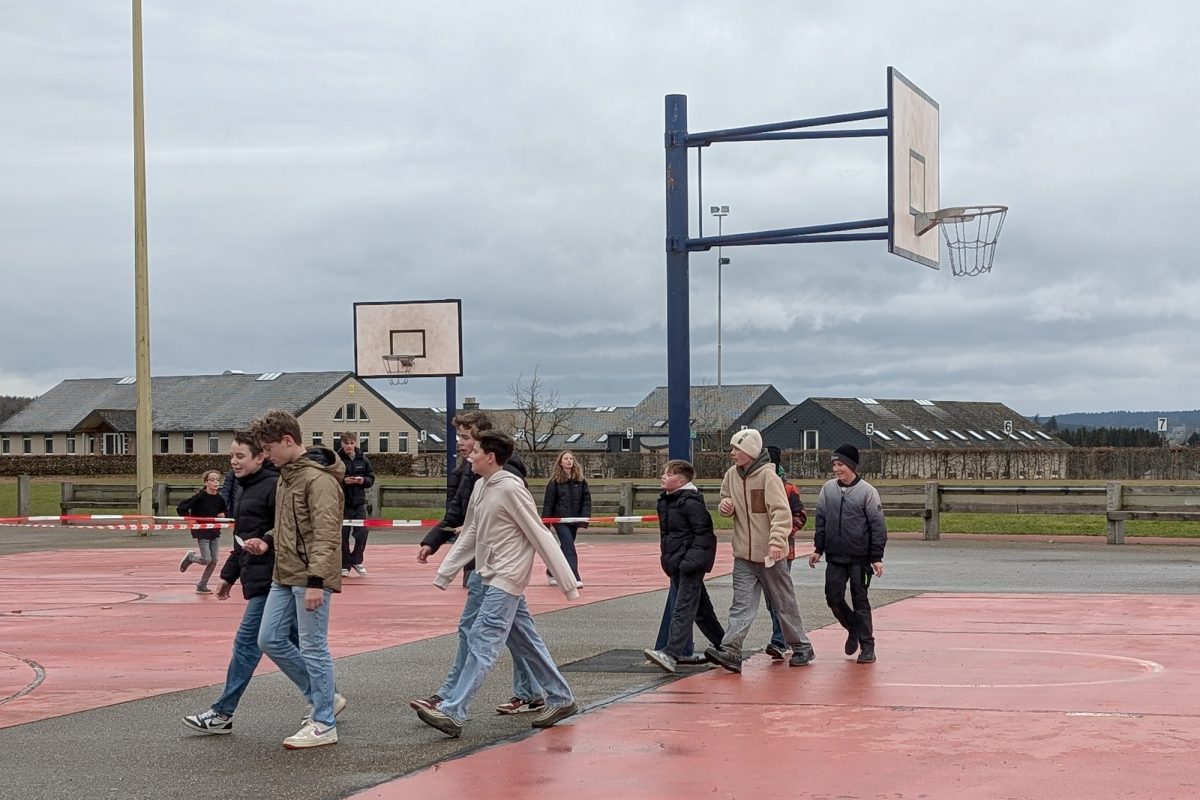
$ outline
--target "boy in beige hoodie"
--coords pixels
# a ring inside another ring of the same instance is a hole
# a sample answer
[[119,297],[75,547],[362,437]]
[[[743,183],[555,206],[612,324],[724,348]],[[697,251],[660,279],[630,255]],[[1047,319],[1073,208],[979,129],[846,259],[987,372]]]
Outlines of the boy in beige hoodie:
[[515,656],[522,657],[546,694],[546,709],[532,720],[532,728],[547,728],[579,712],[570,689],[535,628],[523,594],[531,576],[535,551],[540,556],[569,600],[578,598],[577,582],[558,543],[539,517],[532,495],[519,477],[503,469],[513,452],[515,443],[508,435],[495,431],[479,432],[470,460],[473,469],[479,476],[470,499],[461,535],[438,569],[434,584],[444,590],[466,564],[474,558],[477,572],[484,585],[484,596],[467,638],[467,656],[457,680],[438,707],[416,706],[420,720],[451,737],[459,737],[472,702],[506,643]]
[[784,486],[763,446],[761,434],[755,429],[744,429],[732,435],[730,456],[734,462],[723,478],[718,511],[722,516],[734,518],[732,543],[734,556],[733,595],[729,621],[721,646],[706,648],[706,659],[732,672],[741,673],[742,645],[757,612],[761,595],[765,592],[771,607],[776,609],[785,640],[792,651],[790,666],[806,666],[816,656],[803,626],[790,573],[785,560],[792,523],[791,509]]

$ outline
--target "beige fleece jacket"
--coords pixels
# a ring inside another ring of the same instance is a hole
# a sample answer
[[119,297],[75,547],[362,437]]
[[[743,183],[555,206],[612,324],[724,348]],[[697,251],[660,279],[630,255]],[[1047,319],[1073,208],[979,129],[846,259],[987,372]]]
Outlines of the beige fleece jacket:
[[734,507],[733,514],[721,514],[734,517],[732,544],[735,557],[759,563],[765,562],[769,546],[775,545],[787,552],[792,520],[790,508],[783,483],[769,460],[743,479],[739,474],[736,466],[731,466],[724,476],[720,492],[721,499],[732,499]]
[[522,595],[530,581],[535,551],[556,579],[559,587],[570,600],[578,597],[577,583],[556,538],[541,521],[533,498],[520,476],[501,469],[489,478],[477,480],[468,505],[462,533],[438,569],[434,584],[445,589],[462,568],[473,559],[482,582],[516,596]]

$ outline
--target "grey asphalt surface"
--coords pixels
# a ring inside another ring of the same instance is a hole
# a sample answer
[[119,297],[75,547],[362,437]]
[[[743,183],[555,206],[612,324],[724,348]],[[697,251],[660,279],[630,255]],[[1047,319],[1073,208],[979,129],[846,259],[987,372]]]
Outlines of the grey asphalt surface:
[[[528,716],[500,717],[491,709],[510,695],[511,666],[506,653],[477,700],[463,737],[453,741],[419,722],[405,701],[430,694],[440,683],[454,652],[455,638],[448,635],[340,659],[337,663],[338,684],[351,703],[339,721],[340,744],[311,751],[286,752],[279,741],[296,730],[306,708],[289,682],[278,673],[255,678],[239,708],[233,736],[197,736],[181,726],[179,717],[205,709],[219,692],[223,675],[213,675],[214,686],[162,695],[47,720],[0,729],[0,782],[4,796],[25,799],[246,797],[263,798],[336,798],[513,737],[532,735]],[[1043,592],[1195,594],[1200,583],[1200,548],[1194,546],[1132,545],[1108,547],[1077,544],[894,541],[889,545],[885,576],[872,585],[872,601],[878,606],[926,591],[975,592]],[[638,650],[653,643],[665,596],[664,590],[538,615],[536,624],[585,709],[592,709],[672,680],[647,665],[588,668],[586,659],[615,650]],[[0,533],[0,554],[65,547],[180,547],[187,533],[139,538],[127,534],[10,528]],[[816,629],[834,622],[823,600],[822,573],[798,564],[793,574],[806,626]],[[714,603],[723,617],[732,596],[728,576],[709,581]],[[372,546],[413,545],[419,535],[389,532],[372,538]],[[764,610],[748,640],[748,646],[763,646],[769,637],[769,620]],[[590,535],[589,542],[629,541],[630,537]],[[879,631],[880,657],[886,659],[886,631]]]

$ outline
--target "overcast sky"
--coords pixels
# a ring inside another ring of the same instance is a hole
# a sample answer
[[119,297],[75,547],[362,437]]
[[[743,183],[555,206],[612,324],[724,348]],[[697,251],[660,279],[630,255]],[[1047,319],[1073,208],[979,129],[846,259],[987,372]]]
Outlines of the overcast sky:
[[[1200,374],[1194,367],[1200,284],[1193,241],[1200,209],[1195,100],[1200,94],[1200,5],[1189,3],[1020,2],[969,4],[918,2],[454,2],[273,0],[184,3],[144,0],[152,363],[155,374],[353,369],[352,302],[463,298],[465,371],[458,393],[506,405],[508,383],[537,369],[564,402],[631,404],[666,380],[663,96],[688,94],[691,131],[883,108],[886,66],[895,66],[941,105],[941,204],[1004,203],[1011,206],[991,276],[958,279],[887,254],[885,242],[732,248],[723,286],[724,383],[773,383],[792,402],[819,395],[1001,401],[1028,415],[1107,409],[1188,409],[1200,406]],[[65,378],[129,375],[134,372],[130,3],[126,0],[7,0],[0,15],[0,275],[0,394],[40,394]],[[886,216],[885,139],[719,144],[703,151],[704,203],[729,204],[726,233]],[[716,253],[691,260],[692,376],[696,384],[716,381]],[[444,382],[432,378],[384,393],[400,405],[444,405]],[[697,197],[688,203],[695,236]]]

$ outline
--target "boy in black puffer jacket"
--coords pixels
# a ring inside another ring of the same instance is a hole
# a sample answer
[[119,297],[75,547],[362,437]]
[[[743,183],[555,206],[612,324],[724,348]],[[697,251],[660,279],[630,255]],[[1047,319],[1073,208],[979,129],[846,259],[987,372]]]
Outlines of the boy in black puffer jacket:
[[183,718],[184,724],[195,731],[207,734],[227,734],[232,732],[232,716],[262,656],[257,640],[263,611],[271,585],[274,562],[274,545],[272,532],[275,516],[275,494],[279,473],[265,457],[259,444],[249,433],[238,432],[231,450],[231,464],[240,488],[235,509],[234,547],[221,570],[217,596],[220,600],[228,599],[233,584],[240,579],[247,606],[235,638],[232,656],[223,693],[210,709]]
[[711,516],[705,505],[703,495],[693,483],[694,469],[688,461],[673,460],[668,462],[661,478],[663,491],[657,505],[660,529],[661,567],[670,579],[676,597],[667,645],[661,650],[647,648],[643,652],[648,659],[669,673],[675,673],[678,659],[686,646],[694,623],[717,648],[726,633],[716,615],[704,584],[704,575],[712,570],[715,560],[717,544]]

